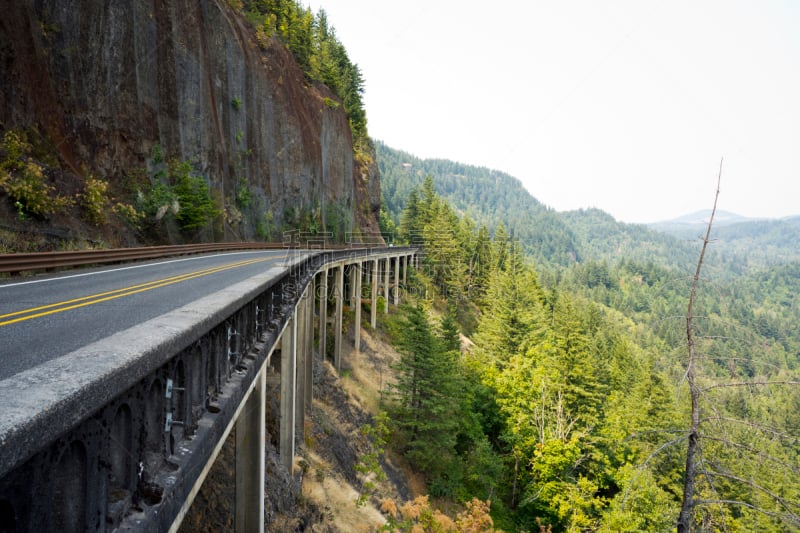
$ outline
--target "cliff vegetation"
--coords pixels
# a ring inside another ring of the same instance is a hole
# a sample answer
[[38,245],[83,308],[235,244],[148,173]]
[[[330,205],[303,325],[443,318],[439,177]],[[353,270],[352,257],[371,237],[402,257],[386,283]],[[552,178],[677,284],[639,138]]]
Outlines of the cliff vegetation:
[[362,101],[363,79],[322,12],[315,15],[295,2],[192,0],[68,4],[47,0],[10,3],[0,22],[0,61],[4,74],[0,80],[0,248],[4,251],[230,240],[282,240],[286,231],[298,231],[343,241],[377,233],[380,183]]

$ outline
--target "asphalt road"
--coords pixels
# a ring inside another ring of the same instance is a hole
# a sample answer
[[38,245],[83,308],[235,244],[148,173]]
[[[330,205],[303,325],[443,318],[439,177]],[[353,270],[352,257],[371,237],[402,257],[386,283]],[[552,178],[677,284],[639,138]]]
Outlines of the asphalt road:
[[172,310],[271,268],[281,266],[289,259],[298,257],[298,251],[270,250],[203,255],[90,270],[71,270],[61,275],[45,276],[0,284],[0,380],[76,350],[88,344]]

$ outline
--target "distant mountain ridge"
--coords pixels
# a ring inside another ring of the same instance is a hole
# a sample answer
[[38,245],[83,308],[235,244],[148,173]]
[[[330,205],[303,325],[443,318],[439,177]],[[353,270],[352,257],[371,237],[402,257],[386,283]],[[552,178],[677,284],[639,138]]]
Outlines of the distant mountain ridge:
[[437,193],[445,199],[462,215],[466,215],[478,225],[484,224],[492,232],[502,223],[511,235],[518,239],[527,253],[538,262],[565,266],[580,260],[579,246],[569,227],[558,213],[538,201],[525,189],[520,180],[503,172],[442,159],[421,159],[409,153],[391,148],[377,140],[376,149],[381,177],[381,192],[389,215],[397,222],[410,192],[421,186],[426,176],[430,175],[433,179]]
[[[671,219],[647,224],[650,227],[665,225],[707,225],[711,213],[711,209],[705,209]],[[746,217],[732,212],[721,210],[715,212],[714,223],[715,226],[721,226],[744,222],[759,220],[766,220]]]
[[[540,202],[524,188],[520,180],[503,172],[440,159],[421,159],[376,141],[383,198],[389,215],[397,222],[409,193],[420,186],[427,175],[432,176],[437,192],[460,213],[493,230],[501,223],[519,240],[526,252],[542,265],[562,267],[578,262],[631,260],[642,263],[655,263],[685,271],[696,264],[701,236],[710,216],[710,210],[698,211],[667,221],[650,224],[630,224],[618,221],[609,214],[597,208],[558,212]],[[724,270],[735,273],[767,265],[800,260],[800,216],[783,219],[755,219],[724,211],[716,211],[712,236],[715,240],[709,251],[709,261],[725,265]]]

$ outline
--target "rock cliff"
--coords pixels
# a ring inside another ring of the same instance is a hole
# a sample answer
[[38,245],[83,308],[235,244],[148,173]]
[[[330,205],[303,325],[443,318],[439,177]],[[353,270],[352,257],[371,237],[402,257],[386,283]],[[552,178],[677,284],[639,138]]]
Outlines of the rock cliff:
[[353,141],[347,117],[330,89],[308,81],[284,45],[275,39],[258,43],[249,24],[223,0],[0,0],[0,129],[36,130],[54,150],[59,166],[80,181],[90,173],[108,179],[113,189],[122,190],[125,179],[152,166],[152,150],[163,150],[166,158],[190,162],[195,171],[206,179],[214,199],[227,216],[212,233],[215,239],[249,239],[264,235],[263,227],[256,232],[259,220],[269,223],[272,239],[288,226],[301,227],[300,219],[311,220],[317,230],[335,231],[342,238],[348,231],[377,232],[376,215],[381,201],[377,167],[366,158],[354,158]]

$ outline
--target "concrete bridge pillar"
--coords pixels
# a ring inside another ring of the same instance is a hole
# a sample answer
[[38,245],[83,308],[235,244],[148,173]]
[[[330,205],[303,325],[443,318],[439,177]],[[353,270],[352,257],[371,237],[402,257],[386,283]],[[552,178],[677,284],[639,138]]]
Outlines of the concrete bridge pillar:
[[294,430],[295,424],[296,356],[296,342],[297,334],[296,311],[288,321],[281,338],[281,374],[280,397],[280,454],[283,465],[288,471],[292,473],[295,439],[295,434]]
[[399,291],[400,269],[400,257],[395,257],[394,260],[395,264],[394,279],[393,289],[394,288],[393,302],[396,307],[399,303]]
[[306,412],[311,412],[313,393],[313,363],[314,325],[315,284],[313,277],[307,290],[306,305],[307,322],[306,329],[306,340],[307,344],[304,377],[305,375],[304,402]]
[[344,295],[344,265],[340,265],[337,270],[337,276],[335,293],[336,303],[336,310],[334,320],[335,339],[334,356],[334,365],[337,372],[341,369],[342,330],[343,301]]
[[258,374],[236,422],[235,429],[235,527],[236,533],[253,532],[264,533],[264,482],[265,460],[265,415],[266,393],[266,365],[264,365]]
[[327,360],[327,352],[326,348],[327,344],[327,315],[328,293],[328,270],[324,269],[320,274],[320,293],[319,316],[319,331],[318,335],[319,343],[319,350],[323,361]]
[[361,296],[362,274],[362,264],[360,262],[353,264],[354,272],[354,294],[355,298],[354,337],[354,346],[356,353],[360,352],[361,317]]
[[390,291],[390,268],[391,264],[390,262],[390,258],[386,257],[385,262],[384,285],[385,304],[384,302],[384,314],[388,314],[389,309]]
[[372,329],[376,328],[377,310],[377,300],[379,280],[379,260],[377,259],[372,260],[373,268],[371,279],[371,293],[370,322]]
[[306,388],[306,377],[307,363],[310,359],[309,355],[308,310],[309,293],[307,288],[297,303],[294,314],[296,327],[295,348],[296,357],[295,366],[295,382],[296,386],[294,396],[294,403],[295,411],[294,420],[295,424],[294,428],[295,440],[298,438],[302,439],[304,432],[304,423]]

